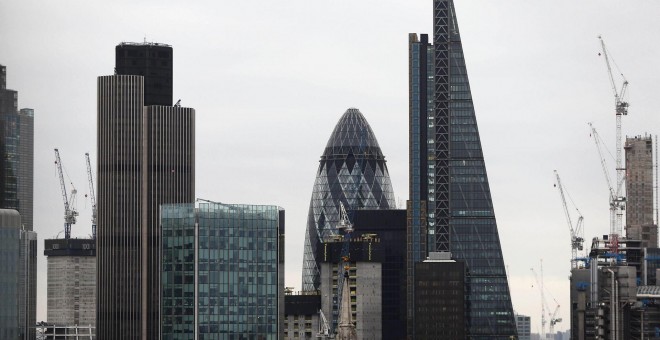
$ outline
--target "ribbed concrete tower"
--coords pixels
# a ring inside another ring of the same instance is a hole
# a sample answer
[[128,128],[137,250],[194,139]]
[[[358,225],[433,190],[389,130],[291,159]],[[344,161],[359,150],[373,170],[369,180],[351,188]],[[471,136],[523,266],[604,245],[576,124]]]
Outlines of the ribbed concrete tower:
[[339,221],[339,205],[341,201],[348,210],[369,209],[395,209],[394,196],[385,158],[379,146],[373,131],[360,111],[355,108],[349,108],[340,119],[332,133],[321,158],[311,198],[306,232],[302,282],[304,291],[312,291],[318,289],[320,283],[319,262],[315,257],[317,247],[327,237],[338,234],[337,225]]
[[[191,108],[174,107],[169,103],[145,107],[145,80],[150,73],[144,72],[146,76],[132,75],[103,76],[98,78],[98,162],[97,166],[98,180],[97,279],[97,339],[157,339],[159,331],[160,289],[159,275],[160,269],[160,245],[161,235],[158,221],[159,205],[165,203],[194,203],[195,125],[195,111]],[[151,51],[150,44],[136,50]]]

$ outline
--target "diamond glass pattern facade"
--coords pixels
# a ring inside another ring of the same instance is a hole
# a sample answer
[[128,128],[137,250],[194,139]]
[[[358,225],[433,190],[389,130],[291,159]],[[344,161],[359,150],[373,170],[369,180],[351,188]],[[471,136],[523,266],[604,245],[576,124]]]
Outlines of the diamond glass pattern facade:
[[372,130],[364,117],[358,109],[350,108],[343,114],[331,135],[321,159],[314,186],[310,206],[306,232],[302,283],[304,291],[317,290],[320,284],[319,263],[315,257],[317,247],[327,237],[338,234],[336,226],[339,220],[339,203],[343,203],[346,209],[393,209],[395,205],[394,195],[385,159]]

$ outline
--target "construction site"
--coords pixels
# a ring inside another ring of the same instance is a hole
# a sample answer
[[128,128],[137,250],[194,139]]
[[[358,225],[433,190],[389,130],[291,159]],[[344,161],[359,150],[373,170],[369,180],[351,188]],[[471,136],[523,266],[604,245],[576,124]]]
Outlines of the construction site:
[[76,206],[78,191],[69,179],[70,191],[68,191],[65,179],[65,173],[59,151],[55,149],[55,164],[57,169],[64,208],[64,223],[63,238],[45,239],[44,254],[47,258],[47,322],[37,327],[42,339],[95,339],[96,311],[96,203],[92,170],[89,154],[85,154],[89,188],[89,194],[85,195],[90,201],[92,208],[91,235],[87,238],[72,238],[71,233],[71,228],[77,221],[78,212]]
[[[602,234],[592,238],[590,247],[586,248],[583,227],[583,216],[561,181],[559,174],[555,170],[555,186],[559,191],[571,237],[570,300],[570,325],[571,339],[579,340],[596,339],[660,339],[660,250],[658,246],[658,175],[657,136],[636,134],[623,140],[622,125],[623,118],[628,115],[629,103],[625,100],[629,83],[614,62],[603,39],[599,37],[601,49],[599,56],[604,59],[613,93],[616,130],[614,168],[608,165],[608,153],[606,145],[593,124],[589,124],[592,139],[595,143],[608,188],[609,198],[609,230],[603,229]],[[553,325],[563,320],[556,316],[556,309],[549,308],[543,297],[542,323],[542,339],[553,338]],[[550,326],[549,333],[545,332],[546,323]],[[542,279],[539,284],[543,296],[543,288]],[[614,178],[609,177],[611,172],[615,174]]]

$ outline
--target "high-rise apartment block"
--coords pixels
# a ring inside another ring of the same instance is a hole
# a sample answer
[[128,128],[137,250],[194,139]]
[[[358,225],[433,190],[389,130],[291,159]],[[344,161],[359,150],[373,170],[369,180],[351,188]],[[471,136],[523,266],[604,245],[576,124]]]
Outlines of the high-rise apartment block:
[[[117,47],[117,54],[125,50],[128,57],[135,53],[143,61],[128,62],[122,57],[117,58],[116,75],[98,77],[98,130],[97,143],[98,205],[97,248],[97,334],[100,339],[157,339],[160,327],[160,283],[161,253],[160,244],[161,236],[158,216],[160,204],[169,203],[190,203],[194,202],[195,166],[195,110],[171,104],[171,87],[156,85],[163,84],[163,74],[149,66],[156,64],[161,65],[172,61],[172,47],[155,43],[136,44],[123,43]],[[133,67],[123,68],[124,63],[128,63]],[[172,81],[170,72],[166,83]],[[147,87],[160,90],[151,92]]]
[[8,209],[0,209],[0,302],[0,338],[4,339],[35,340],[36,332],[34,326],[36,322],[36,267],[37,235],[32,231],[25,230],[22,226],[20,214],[16,210]]
[[[409,50],[410,56],[410,186],[408,246],[408,270],[414,270],[414,264],[431,252],[446,252],[451,254],[451,259],[464,262],[466,268],[465,285],[467,336],[474,338],[508,338],[516,335],[515,322],[498,232],[469,82],[453,0],[434,0],[433,7],[434,32],[432,48],[426,36],[410,36]],[[410,337],[416,336],[411,326],[417,325],[415,311],[419,310],[410,297],[418,294],[409,289],[408,324]],[[414,288],[415,274],[408,286]]]
[[654,248],[658,247],[658,230],[657,226],[654,222],[654,198],[653,139],[649,136],[626,137],[625,147],[626,173],[626,194],[627,198],[626,207],[626,238],[634,240],[641,240],[643,248]]
[[162,295],[161,313],[162,323],[161,339],[167,340],[220,339],[253,339],[276,340],[283,336],[284,290],[284,210],[276,206],[221,204],[208,202],[199,204],[197,209],[194,204],[167,204],[161,206],[162,246],[162,287],[160,291]]

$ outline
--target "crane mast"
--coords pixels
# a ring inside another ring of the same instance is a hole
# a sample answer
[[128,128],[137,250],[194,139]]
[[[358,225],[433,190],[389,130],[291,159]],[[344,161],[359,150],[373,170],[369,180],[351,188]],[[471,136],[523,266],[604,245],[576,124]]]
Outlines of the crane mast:
[[93,239],[96,239],[97,215],[97,207],[95,198],[95,194],[94,185],[90,160],[89,153],[85,153],[87,170],[89,185],[89,189],[90,191],[89,196],[91,201],[92,209],[92,235]]
[[540,269],[541,273],[541,278],[540,281],[536,273],[533,268],[530,268],[533,274],[541,295],[541,322],[542,326],[541,333],[541,339],[548,339],[548,333],[545,331],[548,320],[546,320],[546,310],[547,308],[549,319],[549,333],[554,335],[554,326],[558,323],[562,321],[562,318],[557,318],[557,316],[560,306],[558,302],[551,296],[556,303],[556,307],[553,313],[550,313],[550,308],[549,308],[545,294],[545,290],[543,276],[543,262],[541,259],[541,265]]
[[74,187],[71,191],[71,196],[67,198],[67,193],[62,167],[60,155],[58,149],[54,149],[56,158],[55,163],[57,167],[65,210],[64,217],[64,223],[65,239],[69,239],[71,235],[71,226],[76,223],[76,217],[78,213],[75,208],[75,204],[77,191]]
[[[622,232],[623,218],[623,211],[625,210],[626,198],[623,191],[625,176],[625,170],[622,160],[622,117],[628,114],[629,103],[624,100],[629,82],[625,78],[621,73],[623,81],[620,88],[617,87],[610,61],[610,57],[603,39],[599,36],[602,52],[598,54],[604,56],[611,86],[614,96],[616,124],[616,182],[614,188],[609,182],[609,174],[606,174],[611,193],[610,198],[610,217],[611,221],[610,232],[610,248],[613,254],[618,253],[618,239]],[[602,154],[601,156],[601,162],[603,162]]]
[[563,205],[564,210],[566,218],[568,223],[571,239],[571,269],[578,269],[577,252],[583,250],[583,245],[584,239],[582,235],[582,229],[583,217],[580,212],[576,206],[576,210],[578,214],[578,219],[575,227],[574,227],[568,207],[566,200],[563,186],[559,174],[555,169],[556,182],[555,186],[558,188]]

